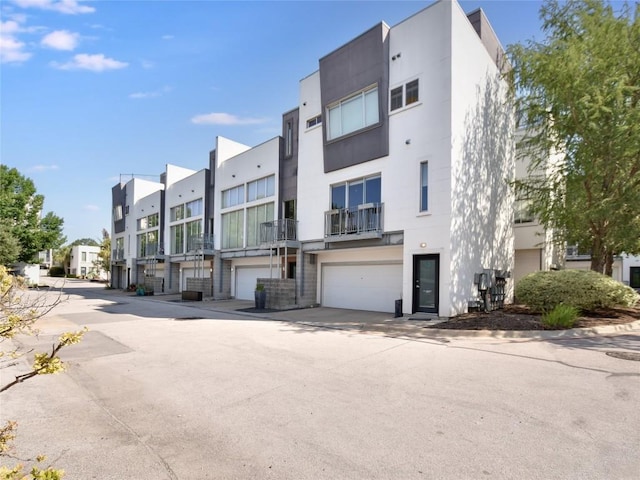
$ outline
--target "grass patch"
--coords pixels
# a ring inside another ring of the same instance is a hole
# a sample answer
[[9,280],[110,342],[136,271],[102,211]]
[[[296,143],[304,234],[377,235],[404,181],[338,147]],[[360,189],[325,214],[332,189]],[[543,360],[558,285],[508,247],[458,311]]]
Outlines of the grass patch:
[[570,305],[558,304],[550,311],[542,315],[541,320],[546,329],[569,329],[574,326],[579,315],[579,310]]

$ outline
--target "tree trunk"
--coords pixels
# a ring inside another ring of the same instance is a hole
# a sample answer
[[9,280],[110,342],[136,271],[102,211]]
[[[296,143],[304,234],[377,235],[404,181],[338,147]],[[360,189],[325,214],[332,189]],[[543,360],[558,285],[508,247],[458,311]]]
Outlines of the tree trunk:
[[609,250],[606,255],[605,267],[604,274],[609,276],[612,277],[612,269],[613,265],[614,257],[613,253]]
[[599,238],[595,237],[592,242],[591,255],[591,264],[590,269],[597,272],[601,274],[605,272],[605,267],[607,259],[607,254],[606,250],[603,246]]

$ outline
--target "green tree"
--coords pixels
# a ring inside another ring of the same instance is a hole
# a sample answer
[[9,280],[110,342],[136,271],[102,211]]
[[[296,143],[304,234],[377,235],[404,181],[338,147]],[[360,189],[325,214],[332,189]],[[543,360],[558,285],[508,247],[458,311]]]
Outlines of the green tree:
[[100,244],[100,250],[95,265],[96,269],[105,271],[107,274],[107,279],[109,279],[110,270],[111,266],[111,240],[109,234],[106,229],[103,229],[102,234],[102,240]]
[[99,246],[99,244],[95,239],[89,238],[82,238],[76,240],[71,243],[70,244],[71,247],[76,246],[82,245],[93,246]]
[[[633,14],[628,4],[615,3],[618,12],[609,3],[599,0],[547,0],[541,8],[542,30],[545,36],[542,42],[531,41],[510,46],[508,50],[513,67],[511,73],[519,110],[528,129],[519,147],[520,154],[530,159],[530,178],[515,184],[517,193],[532,200],[534,210],[543,225],[559,233],[559,239],[591,252],[591,270],[611,275],[614,255],[623,253],[640,254],[640,6],[636,3]],[[562,160],[554,165],[547,163],[549,152],[561,152]]]
[[20,251],[20,246],[17,238],[13,234],[11,229],[5,225],[0,225],[0,265],[9,265],[17,261]]
[[51,248],[56,248],[63,244],[65,239],[62,233],[63,219],[50,212],[41,217],[45,197],[36,193],[36,189],[32,180],[21,175],[18,170],[4,165],[0,165],[0,222],[18,242],[19,250],[16,261],[32,262],[39,252]]

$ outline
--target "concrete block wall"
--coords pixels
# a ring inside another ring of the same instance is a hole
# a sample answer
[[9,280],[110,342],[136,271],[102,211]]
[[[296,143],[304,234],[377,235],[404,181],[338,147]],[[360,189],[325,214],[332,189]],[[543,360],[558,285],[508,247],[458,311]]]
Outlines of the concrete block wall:
[[298,278],[296,283],[297,291],[297,306],[304,307],[314,306],[318,304],[316,296],[317,284],[317,263],[313,254],[304,253],[300,248],[297,254],[297,266],[296,273]]
[[163,277],[145,277],[144,282],[145,288],[149,289],[149,288],[153,290],[155,294],[163,293],[163,289],[164,279]]
[[293,279],[279,279],[259,278],[257,283],[262,283],[265,285],[266,297],[266,308],[283,310],[288,309],[297,308],[295,287],[297,282]]
[[203,293],[203,297],[206,296],[211,296],[211,279],[207,278],[187,277],[186,280],[186,290],[193,291],[198,291]]

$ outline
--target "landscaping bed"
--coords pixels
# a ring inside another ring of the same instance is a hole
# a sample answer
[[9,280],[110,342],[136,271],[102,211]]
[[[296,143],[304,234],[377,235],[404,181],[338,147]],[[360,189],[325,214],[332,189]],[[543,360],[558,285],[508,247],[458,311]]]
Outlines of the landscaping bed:
[[[531,313],[527,307],[519,305],[507,305],[502,309],[489,312],[472,312],[454,317],[447,321],[438,323],[428,328],[475,330],[551,330],[544,326],[541,320],[541,315]],[[616,308],[602,309],[582,315],[578,318],[573,328],[585,328],[601,326],[625,324],[640,320],[640,307],[628,308]]]

